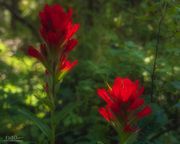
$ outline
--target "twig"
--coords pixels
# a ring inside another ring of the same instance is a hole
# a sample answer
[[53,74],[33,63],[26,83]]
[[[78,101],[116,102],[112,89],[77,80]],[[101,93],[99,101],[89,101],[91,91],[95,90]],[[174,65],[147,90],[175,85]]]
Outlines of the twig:
[[164,9],[164,12],[162,12],[158,25],[157,39],[155,49],[155,55],[153,67],[151,78],[152,82],[151,83],[151,93],[150,98],[151,96],[151,102],[153,102],[154,88],[155,75],[157,62],[158,53],[159,47],[160,39],[161,25],[163,21],[167,7],[167,3],[165,1],[163,5]]

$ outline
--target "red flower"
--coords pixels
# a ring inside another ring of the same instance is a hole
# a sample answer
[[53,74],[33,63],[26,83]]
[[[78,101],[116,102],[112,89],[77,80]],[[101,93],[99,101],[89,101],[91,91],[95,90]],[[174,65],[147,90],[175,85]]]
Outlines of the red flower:
[[79,28],[79,24],[73,24],[72,21],[72,9],[69,9],[67,13],[64,10],[61,6],[57,4],[50,6],[46,4],[44,8],[39,14],[40,19],[41,23],[40,33],[44,40],[50,45],[60,45],[64,42],[70,39],[73,35]]
[[130,79],[126,78],[117,77],[114,81],[114,85],[113,83],[112,88],[108,85],[108,90],[103,89],[99,89],[97,90],[97,94],[106,102],[106,106],[104,107],[99,108],[99,113],[108,121],[114,125],[114,122],[118,126],[120,122],[121,127],[122,125],[122,130],[125,132],[133,132],[137,130],[137,121],[138,121],[142,118],[149,115],[151,112],[151,108],[148,106],[144,106],[144,101],[145,100],[140,97],[142,94],[144,90],[144,88],[139,86],[139,84],[138,80],[134,82],[133,83]]
[[40,29],[40,33],[45,42],[45,43],[41,44],[39,50],[36,49],[31,46],[28,49],[28,55],[29,55],[37,59],[43,63],[49,73],[53,72],[55,69],[55,74],[60,76],[66,72],[70,71],[77,63],[77,60],[71,63],[71,62],[67,60],[70,51],[74,49],[78,42],[76,39],[72,38],[72,37],[76,32],[79,28],[79,24],[73,24],[72,19],[72,9],[69,9],[67,13],[64,10],[60,5],[56,4],[50,6],[46,4],[43,9],[39,14],[40,22],[41,24]]

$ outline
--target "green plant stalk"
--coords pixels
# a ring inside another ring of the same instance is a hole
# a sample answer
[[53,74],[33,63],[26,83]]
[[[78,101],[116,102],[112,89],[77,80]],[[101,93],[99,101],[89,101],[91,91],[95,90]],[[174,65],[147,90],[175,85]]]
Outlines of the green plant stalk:
[[123,133],[119,134],[120,140],[119,141],[120,143],[118,144],[128,144],[126,143],[127,139],[127,135],[126,135],[122,132]]
[[119,144],[133,144],[134,140],[135,142],[136,137],[133,137],[132,139],[133,134],[135,136],[134,134],[136,133],[132,133],[132,134],[124,132],[121,125],[117,120],[115,125],[115,122],[112,126],[114,127],[118,134],[119,138]]
[[131,134],[125,133],[126,132],[121,132],[121,135],[119,132],[120,144],[132,144],[136,141],[138,134],[139,133],[135,132]]
[[56,83],[57,85],[56,80],[55,65],[53,65],[53,69],[52,73],[51,77],[52,75],[52,88],[51,86],[52,90],[50,95],[51,95],[50,99],[51,97],[51,103],[50,116],[50,120],[51,134],[51,138],[50,142],[51,144],[55,144],[55,137],[56,131],[56,127],[54,119],[54,114],[56,106],[55,104],[56,92]]
[[51,144],[55,144],[55,131],[56,127],[55,127],[53,118],[54,114],[54,110],[51,110],[51,132],[52,130],[51,139]]

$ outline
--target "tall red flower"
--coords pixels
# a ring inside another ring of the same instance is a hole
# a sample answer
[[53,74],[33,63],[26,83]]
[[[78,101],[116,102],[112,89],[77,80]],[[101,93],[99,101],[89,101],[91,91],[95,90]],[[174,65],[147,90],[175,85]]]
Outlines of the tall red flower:
[[137,123],[138,121],[151,113],[151,109],[150,106],[146,106],[144,103],[144,99],[141,96],[144,90],[144,88],[139,86],[139,81],[137,80],[134,82],[127,78],[125,78],[117,77],[114,81],[114,82],[111,88],[108,84],[108,90],[103,89],[105,88],[99,89],[97,90],[97,94],[106,102],[106,106],[104,107],[99,108],[99,113],[109,122],[117,129],[122,132],[122,131],[126,133],[130,133],[134,132],[138,130]]
[[28,54],[33,57],[37,59],[43,63],[49,73],[52,73],[54,70],[57,75],[61,75],[62,69],[67,71],[65,72],[67,72],[71,70],[77,63],[76,59],[75,62],[71,63],[67,60],[70,50],[71,52],[77,44],[78,42],[77,40],[73,38],[73,36],[77,31],[79,28],[79,24],[73,24],[72,17],[72,9],[69,9],[67,13],[64,10],[60,5],[56,4],[50,6],[46,4],[43,9],[39,14],[40,24],[40,28],[39,30],[41,35],[44,40],[44,43],[40,45],[40,50],[38,50],[30,46],[28,50]]
[[51,5],[51,6],[46,4],[43,9],[39,14],[40,23],[40,27],[39,31],[41,36],[44,41],[41,45],[39,49],[34,48],[33,46],[29,46],[28,50],[27,51],[28,55],[34,58],[35,58],[43,64],[45,68],[45,82],[44,89],[47,93],[47,97],[45,101],[43,101],[45,105],[49,107],[50,113],[50,121],[49,123],[51,128],[50,131],[51,133],[47,136],[49,140],[49,143],[54,144],[56,143],[56,126],[54,118],[54,116],[57,104],[57,97],[59,86],[59,85],[62,81],[65,75],[66,74],[77,64],[77,60],[70,62],[68,59],[69,54],[74,48],[77,44],[78,42],[73,36],[77,31],[79,28],[79,24],[74,24],[72,20],[72,9],[69,9],[67,13],[64,10],[61,6],[57,4]]
[[64,10],[60,5],[56,4],[55,5],[49,6],[50,5],[45,5],[44,9],[39,14],[41,24],[40,33],[44,40],[49,44],[55,45],[59,45],[63,43],[64,41],[68,41],[78,29],[79,28],[79,24],[73,24],[72,21],[72,9],[69,9],[67,13]]

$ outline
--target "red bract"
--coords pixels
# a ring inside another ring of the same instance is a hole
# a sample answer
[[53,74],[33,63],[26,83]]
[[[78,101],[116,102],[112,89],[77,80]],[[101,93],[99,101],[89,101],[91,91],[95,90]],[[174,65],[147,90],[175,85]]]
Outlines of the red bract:
[[72,19],[72,9],[69,9],[67,13],[64,10],[60,5],[56,4],[50,6],[46,4],[43,9],[39,14],[40,22],[41,24],[40,29],[40,33],[45,42],[45,43],[41,44],[39,50],[36,49],[31,46],[29,47],[28,52],[29,55],[37,59],[43,63],[49,73],[54,73],[62,76],[61,72],[67,72],[71,70],[77,63],[77,60],[71,63],[67,60],[70,51],[72,51],[76,45],[77,45],[78,41],[72,37],[76,32],[79,28],[79,24],[73,24]]
[[69,71],[76,65],[77,65],[78,61],[76,60],[72,62],[68,61],[65,57],[61,62],[60,71],[64,72],[68,72]]
[[28,55],[30,55],[30,56],[35,58],[41,61],[43,61],[43,58],[40,52],[32,47],[31,45],[28,49]]
[[69,9],[67,13],[64,10],[60,5],[57,4],[50,6],[49,5],[45,5],[44,9],[39,13],[39,15],[41,23],[40,33],[44,40],[50,45],[60,45],[64,42],[69,40],[78,29],[79,28],[79,24],[74,24],[73,25],[71,15],[72,17],[72,9]]
[[144,100],[141,96],[144,90],[144,88],[139,86],[139,84],[138,79],[134,82],[127,78],[125,78],[117,77],[114,81],[114,82],[111,88],[108,84],[108,90],[103,89],[105,88],[99,89],[97,90],[97,94],[106,102],[106,106],[104,107],[99,108],[99,112],[104,118],[115,126],[119,127],[125,132],[129,132],[127,133],[133,132],[137,130],[137,122],[142,118],[149,115],[151,113],[151,109],[149,106],[145,106],[144,101]]

